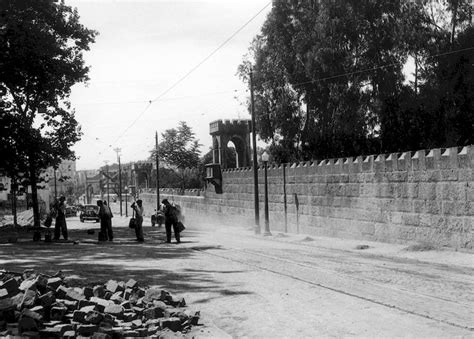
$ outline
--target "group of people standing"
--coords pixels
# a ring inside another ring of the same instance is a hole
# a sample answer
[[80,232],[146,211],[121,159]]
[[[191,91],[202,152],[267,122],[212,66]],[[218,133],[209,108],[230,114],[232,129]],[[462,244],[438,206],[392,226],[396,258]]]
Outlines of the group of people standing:
[[[177,207],[171,204],[167,199],[163,199],[162,202],[163,210],[165,217],[166,243],[171,243],[171,238],[172,228],[177,243],[181,243],[180,236],[180,231],[178,225],[180,221],[180,212]],[[99,240],[104,241],[113,241],[114,236],[113,235],[112,223],[113,213],[105,200],[98,200],[97,205],[99,209],[100,229]],[[66,221],[66,210],[65,197],[61,197],[53,204],[52,213],[55,217],[54,240],[59,240],[62,233],[64,240],[68,240],[68,233]],[[136,221],[135,228],[135,234],[138,242],[144,242],[143,228],[143,220],[144,210],[142,200],[139,199],[130,206],[134,212],[134,216]]]
[[[165,216],[165,226],[167,243],[171,243],[171,230],[173,227],[173,232],[177,243],[180,243],[180,232],[178,228],[179,216],[179,212],[177,208],[173,205],[166,199],[162,200],[163,209]],[[144,210],[142,200],[139,199],[131,205],[131,206],[134,211],[136,221],[135,228],[135,232],[137,241],[142,242],[144,241],[143,230],[143,216]]]

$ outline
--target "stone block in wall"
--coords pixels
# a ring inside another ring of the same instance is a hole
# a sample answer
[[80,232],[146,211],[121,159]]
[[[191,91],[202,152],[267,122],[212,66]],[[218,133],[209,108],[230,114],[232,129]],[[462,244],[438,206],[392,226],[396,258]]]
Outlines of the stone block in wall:
[[425,182],[437,182],[441,181],[441,171],[439,170],[427,170],[421,172],[420,175],[420,181]]
[[372,155],[366,156],[362,163],[362,171],[365,172],[373,172],[374,170],[374,156]]
[[458,151],[457,147],[451,147],[453,148],[448,148],[444,150],[441,155],[441,164],[440,162],[441,169],[457,169],[458,167],[458,158],[457,160]]
[[450,218],[446,218],[446,224],[445,228],[446,232],[457,233],[470,233],[472,229],[470,225],[465,222],[466,218],[464,217],[448,217]]
[[398,170],[398,154],[396,153],[392,153],[388,155],[385,160],[385,170],[388,172],[397,172]]
[[377,187],[375,184],[369,183],[364,183],[360,184],[360,196],[365,197],[371,197],[375,196],[377,191]]
[[472,146],[464,146],[459,152],[457,156],[458,164],[458,168],[463,169],[469,169],[472,171],[474,168],[474,147]]
[[440,162],[441,154],[441,150],[439,149],[432,149],[428,151],[428,155],[427,153],[425,159],[425,164],[426,170],[439,170],[441,161]]
[[344,196],[342,197],[341,198],[341,202],[340,200],[341,207],[348,208],[352,206],[352,198],[350,197]]
[[317,184],[313,184],[311,185],[310,185],[308,189],[309,189],[309,194],[312,196],[317,196],[321,195],[319,193],[319,185]]
[[402,182],[403,183],[398,183],[396,184],[395,199],[400,199],[407,198],[408,196],[408,183]]
[[358,183],[359,181],[359,177],[358,173],[350,173],[349,176],[349,182],[352,183]]
[[473,182],[474,180],[474,168],[464,168],[458,170],[458,180],[461,181],[469,181]]
[[399,225],[397,228],[397,239],[401,240],[405,242],[415,241],[417,240],[416,233],[416,228],[411,225]]
[[423,150],[419,150],[421,151],[417,151],[412,155],[411,160],[411,170],[414,172],[422,171],[426,169],[425,160],[425,151]]
[[316,196],[312,195],[310,198],[310,202],[312,206],[323,206],[324,200],[325,199],[321,196]]
[[398,225],[403,223],[402,218],[403,212],[393,211],[391,211],[389,215],[389,224],[396,224]]
[[458,179],[458,171],[455,169],[442,169],[440,172],[440,180],[443,181],[457,181]]
[[386,173],[386,177],[389,182],[404,182],[408,180],[408,172],[406,171],[391,171],[393,172]]
[[375,229],[374,232],[373,240],[379,241],[383,241],[392,242],[399,237],[398,231],[401,226],[400,225],[396,225],[375,223],[374,226]]
[[408,175],[407,182],[419,182],[423,180],[421,180],[423,171],[421,170],[411,170],[413,171],[408,171]]
[[443,200],[460,201],[458,202],[467,201],[467,191],[468,185],[462,182],[458,182],[454,183],[443,183],[440,187],[442,190],[440,197]]
[[413,212],[413,200],[409,199],[402,199],[398,200],[398,199],[393,201],[393,209],[394,211],[405,212]]
[[375,233],[375,223],[371,222],[360,222],[355,224],[357,229],[353,230],[365,237],[366,236],[373,236]]
[[437,196],[437,184],[435,183],[427,182],[423,182],[419,184],[419,187],[418,194],[417,198],[427,200],[435,200]]
[[356,197],[360,196],[360,185],[357,183],[346,184],[346,190],[345,195],[348,197]]
[[343,168],[345,159],[343,158],[336,158],[338,159],[334,159],[333,170],[332,168],[332,173],[336,174],[340,174],[344,172],[344,170]]
[[405,225],[414,226],[418,226],[420,223],[420,215],[417,213],[405,213],[402,217],[402,223]]
[[464,214],[468,217],[469,216],[474,216],[474,200],[468,200],[470,201],[466,201],[466,214]]
[[411,210],[415,213],[424,213],[426,209],[425,200],[421,200],[418,199],[414,200],[412,202],[413,209]]
[[346,184],[350,181],[349,178],[349,174],[344,173],[339,176],[339,182],[342,183]]
[[397,161],[397,167],[399,171],[407,171],[411,169],[411,156],[410,152],[404,152],[400,154]]
[[441,214],[442,212],[442,202],[439,200],[429,200],[424,202],[425,206],[424,205],[424,210],[423,212],[430,214]]
[[420,184],[417,182],[409,182],[408,184],[407,182],[408,194],[408,198],[414,199],[418,198]]
[[365,159],[361,156],[359,156],[354,159],[353,160],[351,164],[350,162],[350,167],[349,172],[354,174],[362,172],[362,164],[364,160]]
[[344,173],[349,174],[352,166],[352,163],[354,159],[352,157],[348,157],[343,159],[342,169],[342,173]]
[[454,201],[442,201],[442,214],[446,215],[450,215],[454,216],[459,215],[464,215],[466,212],[466,203],[461,203]]
[[385,159],[385,155],[384,154],[380,154],[375,157],[373,165],[373,168],[377,178],[383,177],[383,175],[386,169]]

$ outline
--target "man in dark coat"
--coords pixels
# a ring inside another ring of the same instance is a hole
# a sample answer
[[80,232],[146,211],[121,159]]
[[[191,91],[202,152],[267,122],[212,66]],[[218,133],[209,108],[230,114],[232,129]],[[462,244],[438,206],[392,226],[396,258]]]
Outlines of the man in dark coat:
[[173,230],[175,238],[178,244],[179,242],[180,244],[180,233],[178,229],[178,213],[177,208],[170,204],[170,202],[166,199],[165,198],[162,202],[163,206],[164,204],[165,223],[166,235],[167,239],[167,243],[171,243],[171,227],[173,227]]
[[55,224],[54,236],[54,240],[59,240],[60,236],[61,232],[62,234],[64,239],[68,241],[68,234],[66,221],[66,217],[65,212],[66,214],[65,197],[61,195],[60,200],[56,202],[54,207],[56,215]]

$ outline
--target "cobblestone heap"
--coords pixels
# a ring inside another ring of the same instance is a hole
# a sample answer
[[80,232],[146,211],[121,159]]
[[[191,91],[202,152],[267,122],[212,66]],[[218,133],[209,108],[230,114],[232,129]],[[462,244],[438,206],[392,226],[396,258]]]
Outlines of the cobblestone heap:
[[133,278],[127,282],[111,280],[102,285],[79,287],[69,286],[60,272],[53,277],[29,271],[19,273],[0,271],[0,337],[15,336],[42,338],[70,338],[83,337],[106,338],[143,337],[159,338],[176,332],[185,333],[198,323],[200,312],[191,312],[185,309],[186,304],[184,298],[177,298],[165,290],[141,287]]

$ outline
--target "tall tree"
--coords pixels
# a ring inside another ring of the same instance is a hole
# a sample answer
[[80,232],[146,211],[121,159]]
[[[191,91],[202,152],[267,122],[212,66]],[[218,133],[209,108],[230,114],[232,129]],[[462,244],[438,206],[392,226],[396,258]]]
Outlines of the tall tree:
[[27,164],[27,176],[32,189],[34,220],[36,226],[40,224],[37,191],[37,184],[40,173],[49,166],[57,166],[62,159],[74,159],[74,154],[70,147],[80,139],[80,129],[68,101],[71,88],[75,83],[87,81],[89,68],[84,65],[83,52],[89,50],[89,45],[94,42],[96,32],[86,28],[80,24],[77,10],[65,5],[64,1],[46,0],[1,0],[0,6],[0,92],[3,101],[8,103],[9,107],[1,113],[7,115],[12,127],[11,133],[7,140],[9,145],[13,145],[17,153],[16,160],[10,156],[4,163],[5,169],[10,176],[15,176],[19,168],[13,164],[18,160],[23,166]]
[[[197,168],[199,164],[200,146],[199,141],[195,138],[195,134],[190,126],[188,126],[185,121],[181,121],[178,127],[166,130],[165,132],[161,134],[161,141],[158,146],[158,157],[179,177],[182,190],[184,190],[190,178],[198,174]],[[156,153],[156,148],[151,153],[150,159],[154,161]]]
[[[276,159],[296,154],[299,159],[326,157],[335,157],[373,152],[386,152],[411,147],[424,147],[433,133],[424,128],[429,120],[436,120],[433,111],[426,110],[421,104],[426,95],[425,84],[432,85],[438,71],[440,59],[435,60],[432,56],[459,49],[461,45],[457,40],[472,22],[472,9],[467,0],[447,0],[440,2],[399,2],[390,0],[370,1],[347,0],[343,1],[301,1],[274,1],[272,10],[262,28],[261,34],[254,39],[250,48],[253,62],[246,60],[239,66],[239,74],[246,82],[248,74],[252,68],[258,129],[262,138],[273,143],[271,149]],[[413,83],[407,83],[403,68],[411,57],[415,62],[415,77]],[[434,84],[441,84],[437,78]]]

